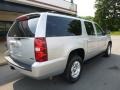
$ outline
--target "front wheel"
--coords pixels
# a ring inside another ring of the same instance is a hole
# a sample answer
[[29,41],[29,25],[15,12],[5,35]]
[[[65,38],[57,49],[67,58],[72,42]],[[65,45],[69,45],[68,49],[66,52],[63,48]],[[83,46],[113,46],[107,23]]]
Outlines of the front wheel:
[[79,80],[82,67],[82,60],[80,56],[78,55],[73,55],[70,59],[69,57],[69,61],[65,71],[65,75],[67,80],[72,83],[73,83]]
[[113,44],[109,43],[105,52],[105,55],[103,56],[108,57],[111,55],[111,49],[112,45]]

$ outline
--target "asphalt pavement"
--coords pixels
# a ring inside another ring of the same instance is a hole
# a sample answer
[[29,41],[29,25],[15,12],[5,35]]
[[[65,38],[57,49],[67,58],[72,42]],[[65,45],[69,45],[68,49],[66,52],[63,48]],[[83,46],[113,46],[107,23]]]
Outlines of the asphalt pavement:
[[35,80],[25,76],[16,71],[13,71],[9,69],[8,65],[7,65],[0,67],[0,90],[119,90],[120,88],[120,36],[115,36],[113,37],[112,38],[113,42],[113,46],[112,53],[111,57],[107,58],[100,56],[102,55],[97,56],[94,58],[86,62],[85,62],[81,76],[80,80],[76,83],[72,84],[66,82],[63,78],[59,76],[53,77],[53,79],[52,80],[48,79],[40,80]]

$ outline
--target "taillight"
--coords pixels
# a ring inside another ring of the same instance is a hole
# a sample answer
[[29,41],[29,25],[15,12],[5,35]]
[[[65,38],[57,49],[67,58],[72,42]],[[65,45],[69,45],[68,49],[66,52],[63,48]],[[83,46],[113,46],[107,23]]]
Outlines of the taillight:
[[37,62],[43,62],[48,60],[47,48],[46,39],[43,37],[39,37],[41,38],[35,38],[34,46],[35,50],[35,58]]

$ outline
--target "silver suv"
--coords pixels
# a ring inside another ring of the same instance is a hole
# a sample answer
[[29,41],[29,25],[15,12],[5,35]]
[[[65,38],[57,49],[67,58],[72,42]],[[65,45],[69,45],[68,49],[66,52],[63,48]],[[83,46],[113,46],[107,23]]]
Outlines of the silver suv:
[[59,74],[63,74],[66,78],[67,80],[71,82],[75,82],[79,80],[83,63],[85,61],[103,52],[105,56],[110,56],[112,43],[110,35],[107,35],[100,27],[100,26],[93,22],[78,18],[65,15],[58,14],[45,12],[46,13],[32,13],[24,15],[21,16],[17,18],[11,27],[7,35],[7,44],[9,52],[9,55],[5,57],[9,64],[12,69],[15,69],[28,76],[38,79],[44,78],[57,75]]

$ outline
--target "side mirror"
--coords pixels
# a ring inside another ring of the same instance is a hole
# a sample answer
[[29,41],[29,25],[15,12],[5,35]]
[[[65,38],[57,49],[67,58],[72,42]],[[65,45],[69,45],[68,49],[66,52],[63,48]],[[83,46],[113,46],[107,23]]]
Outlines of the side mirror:
[[104,33],[109,34],[112,32],[110,30],[105,30],[107,31]]
[[102,35],[106,35],[106,32],[103,32]]

